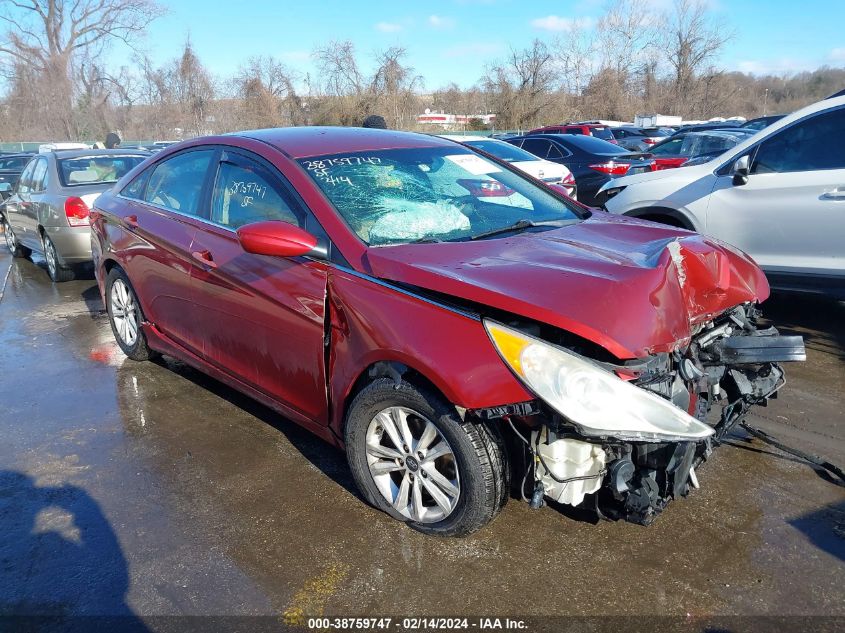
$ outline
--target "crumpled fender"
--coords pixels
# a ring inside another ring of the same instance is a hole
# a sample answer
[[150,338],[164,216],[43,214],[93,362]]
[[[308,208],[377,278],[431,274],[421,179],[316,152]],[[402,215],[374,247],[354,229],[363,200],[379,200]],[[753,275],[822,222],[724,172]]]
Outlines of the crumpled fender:
[[327,367],[331,427],[338,437],[342,437],[343,420],[351,392],[358,378],[377,361],[392,361],[403,364],[425,377],[454,405],[468,409],[483,408],[527,401],[534,398],[502,362],[479,319],[432,302],[350,271],[333,268],[329,271],[327,300],[329,312]]

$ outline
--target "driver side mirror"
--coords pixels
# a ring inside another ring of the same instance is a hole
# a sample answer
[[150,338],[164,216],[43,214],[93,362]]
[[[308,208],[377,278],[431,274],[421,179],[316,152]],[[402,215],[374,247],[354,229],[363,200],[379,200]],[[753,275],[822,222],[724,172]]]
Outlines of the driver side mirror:
[[247,252],[255,254],[283,257],[293,257],[311,254],[321,254],[317,246],[318,241],[316,237],[294,225],[283,221],[262,221],[244,225],[236,230],[242,248]]
[[745,155],[736,160],[732,169],[732,182],[734,186],[739,186],[747,184],[749,175],[750,163],[749,155]]

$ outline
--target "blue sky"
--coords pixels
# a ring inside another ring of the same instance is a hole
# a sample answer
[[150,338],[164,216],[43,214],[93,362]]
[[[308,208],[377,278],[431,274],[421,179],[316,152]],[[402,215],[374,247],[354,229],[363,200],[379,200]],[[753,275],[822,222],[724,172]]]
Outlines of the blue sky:
[[[375,50],[398,44],[408,49],[408,61],[426,80],[425,90],[434,90],[453,81],[464,87],[474,84],[482,74],[486,62],[506,54],[509,48],[525,47],[535,37],[547,39],[566,34],[567,25],[575,19],[590,25],[602,11],[604,0],[549,1],[545,0],[449,0],[422,2],[383,1],[345,2],[334,0],[287,1],[255,0],[236,2],[229,0],[159,0],[169,8],[169,14],[155,23],[143,47],[158,64],[176,55],[189,36],[199,56],[216,75],[225,76],[234,73],[241,61],[254,54],[272,55],[304,73],[313,70],[309,56],[314,47],[332,40],[352,40],[362,58],[369,60]],[[715,15],[736,33],[719,60],[723,68],[748,72],[792,72],[826,65],[845,67],[845,1],[811,0],[799,4],[792,0],[708,0]],[[641,5],[666,6],[672,0],[640,0]],[[124,59],[124,54],[114,50],[115,60]]]

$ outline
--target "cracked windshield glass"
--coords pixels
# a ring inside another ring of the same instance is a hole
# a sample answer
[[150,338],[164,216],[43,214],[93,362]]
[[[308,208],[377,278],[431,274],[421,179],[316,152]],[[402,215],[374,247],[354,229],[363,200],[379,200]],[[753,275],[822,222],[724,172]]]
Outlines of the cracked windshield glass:
[[463,240],[484,237],[489,233],[505,235],[522,230],[543,230],[579,221],[579,215],[561,199],[492,161],[457,146],[453,148],[420,148],[387,150],[316,157],[299,161],[358,236],[368,245],[384,245],[415,242]]

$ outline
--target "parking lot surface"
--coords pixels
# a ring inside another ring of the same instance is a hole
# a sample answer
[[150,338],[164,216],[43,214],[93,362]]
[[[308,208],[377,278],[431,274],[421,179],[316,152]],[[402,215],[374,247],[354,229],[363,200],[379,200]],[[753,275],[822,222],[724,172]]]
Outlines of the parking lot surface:
[[[93,278],[52,285],[40,261],[15,260],[0,255],[0,434],[0,613],[118,615],[272,615],[294,621],[303,615],[673,615],[691,617],[726,614],[845,615],[845,489],[809,466],[739,432],[699,470],[701,489],[674,503],[650,526],[594,521],[590,514],[547,507],[537,511],[513,499],[491,526],[464,540],[442,540],[421,535],[366,505],[355,491],[344,455],[269,410],[178,362],[137,363],[124,358],[115,343]],[[840,466],[845,462],[845,304],[776,295],[763,308],[784,333],[802,333],[807,340],[808,362],[787,367],[787,385],[768,408],[756,410],[750,421],[795,447],[822,455]]]

